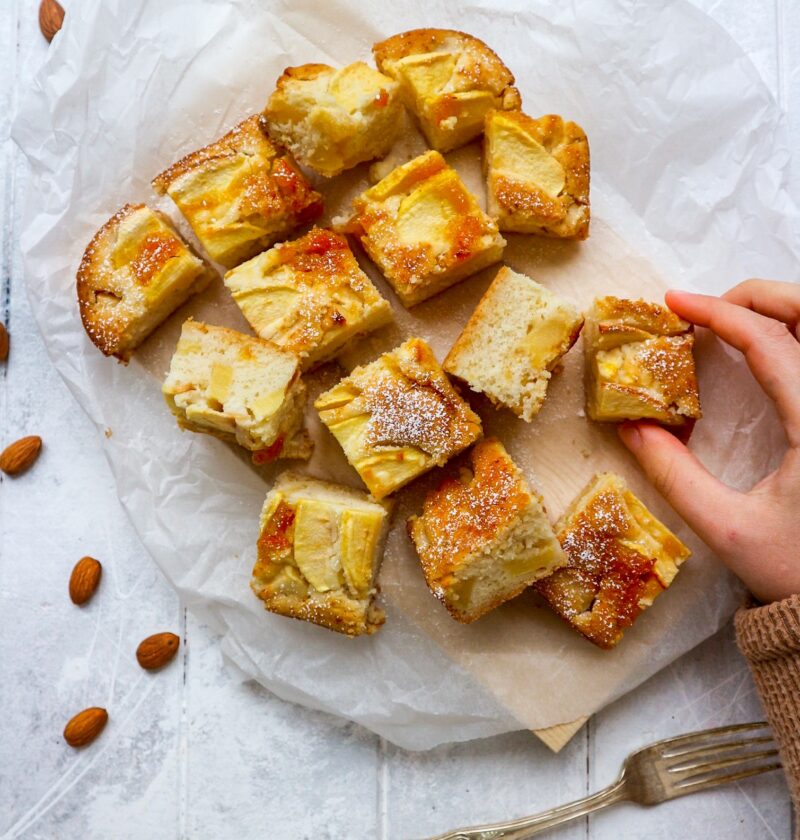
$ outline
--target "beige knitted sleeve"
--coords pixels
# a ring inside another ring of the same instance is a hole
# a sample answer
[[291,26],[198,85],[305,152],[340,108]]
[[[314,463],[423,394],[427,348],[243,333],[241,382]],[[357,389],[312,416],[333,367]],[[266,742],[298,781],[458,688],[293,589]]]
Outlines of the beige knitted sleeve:
[[780,748],[781,756],[795,809],[796,816],[800,815],[800,594],[766,606],[738,610],[735,620],[737,640],[740,649],[748,661],[768,719]]

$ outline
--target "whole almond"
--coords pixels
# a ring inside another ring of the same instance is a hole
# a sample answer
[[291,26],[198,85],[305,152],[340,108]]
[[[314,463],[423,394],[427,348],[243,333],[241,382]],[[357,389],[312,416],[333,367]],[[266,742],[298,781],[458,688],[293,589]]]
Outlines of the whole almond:
[[60,30],[63,24],[64,16],[64,8],[55,0],[41,0],[39,11],[39,20],[40,30],[48,42],[51,42],[56,33]]
[[82,747],[94,741],[102,731],[108,721],[108,714],[105,709],[98,707],[90,707],[78,713],[68,722],[64,730],[64,738],[71,747]]
[[72,571],[69,583],[69,594],[72,601],[77,605],[83,605],[92,597],[99,584],[102,572],[102,566],[99,561],[86,555],[78,561]]
[[9,335],[5,326],[1,321],[0,323],[0,362],[4,361],[8,358],[9,350]]
[[28,436],[18,440],[6,447],[0,455],[0,470],[9,475],[16,475],[28,469],[38,457],[42,444],[41,438],[37,436]]
[[151,636],[143,640],[139,645],[136,651],[136,658],[141,667],[147,670],[156,670],[167,664],[175,655],[179,647],[180,639],[175,633],[163,632]]

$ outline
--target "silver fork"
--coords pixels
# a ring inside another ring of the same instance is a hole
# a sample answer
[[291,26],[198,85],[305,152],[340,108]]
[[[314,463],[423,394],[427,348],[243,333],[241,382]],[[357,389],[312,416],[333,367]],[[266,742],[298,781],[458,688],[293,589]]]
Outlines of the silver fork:
[[641,805],[653,805],[685,795],[780,768],[777,749],[765,723],[757,722],[710,729],[662,740],[629,755],[616,782],[597,793],[572,803],[532,816],[506,822],[460,829],[437,836],[434,840],[525,840],[569,821],[622,801],[631,801]]

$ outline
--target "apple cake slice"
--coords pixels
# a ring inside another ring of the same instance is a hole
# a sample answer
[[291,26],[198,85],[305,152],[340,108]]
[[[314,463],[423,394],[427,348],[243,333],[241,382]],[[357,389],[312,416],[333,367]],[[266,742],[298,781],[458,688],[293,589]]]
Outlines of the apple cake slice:
[[211,259],[229,268],[269,247],[299,227],[316,219],[323,211],[322,198],[310,185],[289,153],[270,140],[263,117],[255,115],[243,121],[217,141],[184,157],[153,179],[152,186],[159,195],[168,194],[189,223]]
[[567,239],[582,240],[588,238],[590,217],[589,189],[590,179],[589,146],[585,133],[578,125],[557,115],[549,115],[534,119],[518,111],[493,111],[487,114],[484,145],[484,165],[487,181],[488,213],[497,220],[501,231],[528,233]]
[[245,317],[258,335],[299,356],[304,370],[335,356],[351,338],[374,330],[392,319],[392,309],[359,266],[345,238],[329,230],[315,228],[303,237],[277,245],[228,272],[223,279]]
[[548,384],[561,359],[577,340],[584,319],[575,307],[532,279],[503,266],[486,292],[444,361],[443,367],[447,373],[464,381],[473,391],[485,393],[493,403],[505,406],[529,423],[542,407],[546,396]]
[[694,338],[691,324],[681,319],[667,307],[641,300],[631,300],[608,296],[596,299],[586,318],[584,331],[587,413],[592,420],[613,422],[624,420],[651,419],[666,425],[680,426],[691,424],[702,416],[693,353]]
[[291,151],[299,162],[330,178],[362,162],[382,157],[388,153],[400,129],[403,108],[395,81],[362,62],[356,62],[339,69],[323,64],[311,64],[287,68],[278,80],[275,92],[271,96],[264,113],[268,121],[270,134]]
[[574,501],[554,527],[569,561],[567,565],[536,584],[537,590],[559,616],[598,647],[609,649],[615,646],[642,611],[653,604],[654,599],[672,583],[681,565],[691,554],[689,548],[649,511],[629,489],[621,477],[611,473],[598,474]]
[[426,497],[422,514],[408,519],[408,531],[419,555],[427,583],[434,595],[442,601],[454,619],[463,623],[474,621],[501,604],[515,597],[537,580],[551,574],[567,562],[545,511],[541,497],[533,491],[500,442],[493,438],[475,444],[457,475],[446,479]]
[[253,463],[260,464],[279,458],[310,458],[312,445],[304,426],[304,410],[306,402],[306,388],[300,377],[299,359],[264,340],[221,327],[208,325],[189,319],[185,323],[162,390],[166,401],[181,428],[211,435],[240,445],[253,453]]
[[514,85],[514,76],[496,54],[481,40],[465,33],[447,29],[417,29],[398,34],[374,45],[373,54],[381,71],[398,81],[405,104],[416,117],[430,146],[441,152],[450,151],[479,136],[484,129],[484,116],[491,109],[518,109],[521,104],[520,93]]
[[374,602],[378,589],[376,580],[390,517],[388,503],[377,502],[362,491],[286,472],[279,476],[263,507],[251,587],[270,612],[311,622],[350,636],[374,633],[384,622],[385,615]]
[[142,204],[127,204],[102,226],[85,250],[77,275],[76,288],[82,323],[91,341],[106,355],[127,362],[133,350],[158,326],[193,294],[203,289],[215,274],[185,243],[167,217]]
[[398,167],[353,201],[354,215],[342,230],[354,234],[394,289],[404,306],[410,307],[442,291],[457,282],[499,260],[506,243],[500,234],[495,221],[485,214],[454,169],[449,166],[438,152],[430,151]]
[[348,376],[318,398],[315,403],[321,419],[340,444],[349,462],[356,470],[374,497],[380,499],[397,490],[433,467],[442,465],[482,436],[481,420],[454,389],[426,342],[418,338],[411,339],[367,365],[355,368]]

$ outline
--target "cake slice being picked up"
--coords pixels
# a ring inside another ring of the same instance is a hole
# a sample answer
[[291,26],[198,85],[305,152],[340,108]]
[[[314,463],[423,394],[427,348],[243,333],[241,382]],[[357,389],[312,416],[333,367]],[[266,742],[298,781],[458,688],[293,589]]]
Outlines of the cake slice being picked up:
[[350,636],[374,633],[384,622],[384,613],[373,603],[378,590],[376,580],[390,517],[388,503],[379,503],[363,492],[285,471],[267,496],[261,515],[261,527],[251,587],[270,612],[311,622]]
[[457,477],[449,477],[426,497],[422,514],[408,519],[408,530],[418,552],[429,588],[444,604],[454,619],[464,624],[474,621],[501,604],[515,597],[534,582],[552,573],[568,562],[549,521],[540,496],[533,491],[500,442],[488,438],[471,449]]
[[586,403],[588,416],[595,421],[612,421],[650,419],[666,425],[689,427],[702,416],[693,352],[694,338],[691,325],[664,306],[642,300],[631,300],[608,296],[595,299],[593,308],[587,313],[584,334],[584,346],[586,358]]

